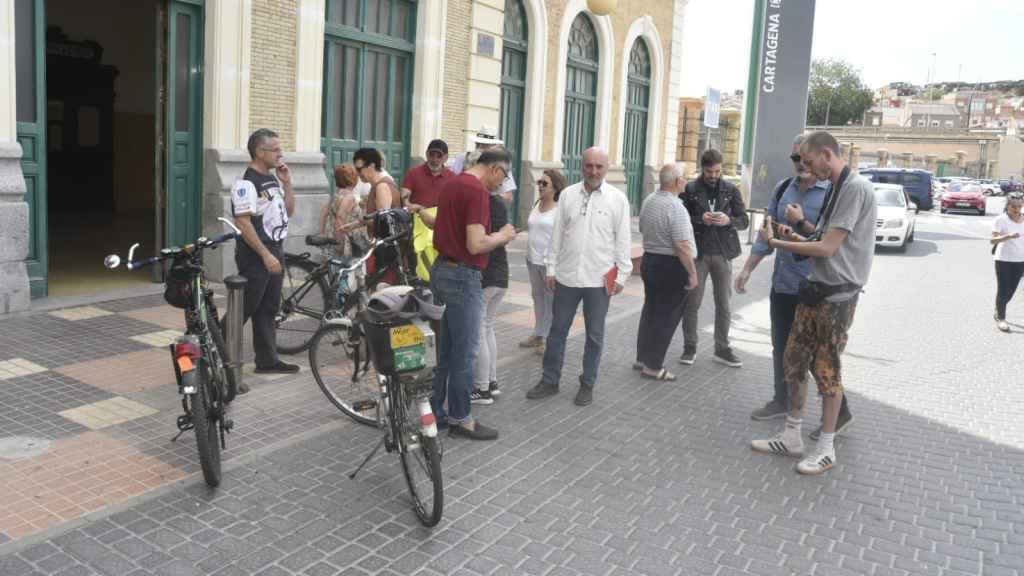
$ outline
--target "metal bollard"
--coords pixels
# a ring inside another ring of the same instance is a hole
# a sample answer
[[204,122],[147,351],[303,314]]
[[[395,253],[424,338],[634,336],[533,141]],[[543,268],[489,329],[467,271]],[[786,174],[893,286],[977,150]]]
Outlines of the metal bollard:
[[746,244],[751,245],[755,242],[758,228],[760,227],[759,218],[757,218],[765,212],[762,210],[750,209],[748,210],[749,220],[748,231]]
[[227,289],[227,312],[225,317],[224,328],[227,349],[229,369],[233,372],[236,385],[240,388],[242,384],[243,373],[242,366],[242,348],[243,340],[242,331],[244,315],[244,292],[247,279],[239,275],[234,275],[223,279]]

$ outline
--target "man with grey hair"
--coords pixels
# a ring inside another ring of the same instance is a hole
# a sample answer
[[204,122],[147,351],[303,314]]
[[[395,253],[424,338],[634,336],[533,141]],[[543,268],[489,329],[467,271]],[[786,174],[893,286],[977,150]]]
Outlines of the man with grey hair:
[[610,159],[606,151],[596,146],[583,151],[582,166],[583,181],[565,188],[561,193],[557,206],[551,244],[546,259],[546,279],[549,289],[554,290],[553,317],[546,344],[541,381],[527,392],[528,399],[542,399],[558,393],[567,337],[577,310],[582,300],[586,331],[583,361],[583,372],[579,378],[580,386],[574,401],[577,406],[591,405],[602,352],[606,316],[612,296],[620,293],[632,271],[630,206],[625,194],[605,181]]
[[[789,409],[788,390],[784,380],[783,359],[799,301],[798,294],[800,283],[811,275],[811,259],[795,259],[793,253],[783,250],[775,251],[760,237],[753,247],[745,264],[735,280],[735,288],[738,293],[744,293],[751,274],[761,261],[774,252],[775,256],[770,295],[770,310],[773,363],[774,395],[771,401],[752,412],[751,418],[756,420],[784,419]],[[818,223],[830,186],[829,180],[820,180],[803,165],[800,150],[805,135],[800,134],[794,140],[790,156],[794,169],[794,176],[785,179],[778,184],[766,210],[777,222],[784,223],[804,236],[811,235]],[[844,394],[836,432],[840,433],[852,420]],[[815,441],[820,433],[820,426],[811,436]]]
[[640,265],[645,297],[638,330],[636,361],[633,366],[645,378],[666,381],[676,380],[676,376],[664,369],[664,358],[683,313],[683,305],[687,291],[697,287],[698,279],[694,261],[696,246],[689,214],[678,196],[683,186],[680,169],[674,164],[665,164],[659,172],[659,189],[644,200],[639,217],[639,226],[643,239],[644,254]]

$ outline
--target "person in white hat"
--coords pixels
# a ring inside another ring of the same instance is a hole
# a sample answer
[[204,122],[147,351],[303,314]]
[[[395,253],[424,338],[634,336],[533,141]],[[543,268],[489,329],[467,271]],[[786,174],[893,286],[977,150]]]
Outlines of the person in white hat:
[[[497,146],[503,146],[505,142],[497,136],[497,130],[490,126],[484,124],[475,136],[475,149],[457,156],[450,168],[456,175],[462,173],[465,169],[474,164],[481,151]],[[509,173],[496,193],[503,195],[506,202],[512,202],[513,194],[517,187],[514,177]]]

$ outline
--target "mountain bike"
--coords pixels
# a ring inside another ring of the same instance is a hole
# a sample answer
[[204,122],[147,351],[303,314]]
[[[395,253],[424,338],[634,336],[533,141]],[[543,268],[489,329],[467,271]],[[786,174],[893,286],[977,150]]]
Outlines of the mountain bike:
[[[228,357],[219,316],[213,297],[213,291],[208,287],[203,264],[203,251],[217,248],[220,244],[241,237],[240,231],[226,218],[218,218],[234,230],[214,238],[201,237],[186,246],[165,248],[156,256],[139,260],[133,259],[138,243],[131,246],[125,265],[129,271],[168,261],[172,262],[165,278],[165,299],[168,304],[184,310],[186,327],[185,333],[169,346],[184,414],[177,417],[178,432],[173,441],[189,430],[195,431],[200,464],[206,484],[214,488],[221,482],[221,449],[225,447],[225,435],[233,429],[233,421],[226,417],[226,407],[235,397],[238,390],[234,375],[227,365]],[[103,264],[109,269],[117,268],[122,261],[118,255],[108,255]]]
[[[321,255],[318,262],[311,253],[285,253],[283,262],[284,274],[281,304],[276,319],[276,350],[282,354],[296,354],[309,348],[313,336],[332,313],[344,315],[350,314],[353,301],[345,310],[335,296],[340,288],[339,283],[343,278],[339,270],[349,267],[354,260],[361,260],[363,266],[357,271],[349,271],[349,280],[356,280],[352,276],[357,274],[359,281],[373,287],[391,272],[397,274],[400,284],[409,284],[409,276],[401,264],[405,257],[402,239],[406,238],[404,226],[399,226],[400,230],[381,244],[395,250],[398,256],[385,266],[380,266],[373,274],[367,275],[365,271],[366,257],[343,258],[333,257],[333,251],[338,242],[333,238],[315,235],[307,236],[305,240],[307,246],[320,249]],[[364,216],[365,220],[399,220],[398,212],[409,213],[403,209],[389,209],[369,213]],[[368,252],[364,256],[368,257],[372,252]]]

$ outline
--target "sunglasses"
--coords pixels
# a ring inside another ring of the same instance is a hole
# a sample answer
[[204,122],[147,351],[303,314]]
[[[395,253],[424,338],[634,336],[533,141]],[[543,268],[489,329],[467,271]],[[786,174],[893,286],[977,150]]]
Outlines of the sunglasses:
[[536,180],[536,185],[540,188],[544,188],[548,186],[548,182],[544,180],[538,180],[537,182]]
[[801,158],[802,159],[800,154],[791,154],[789,159],[793,162],[801,162]]

